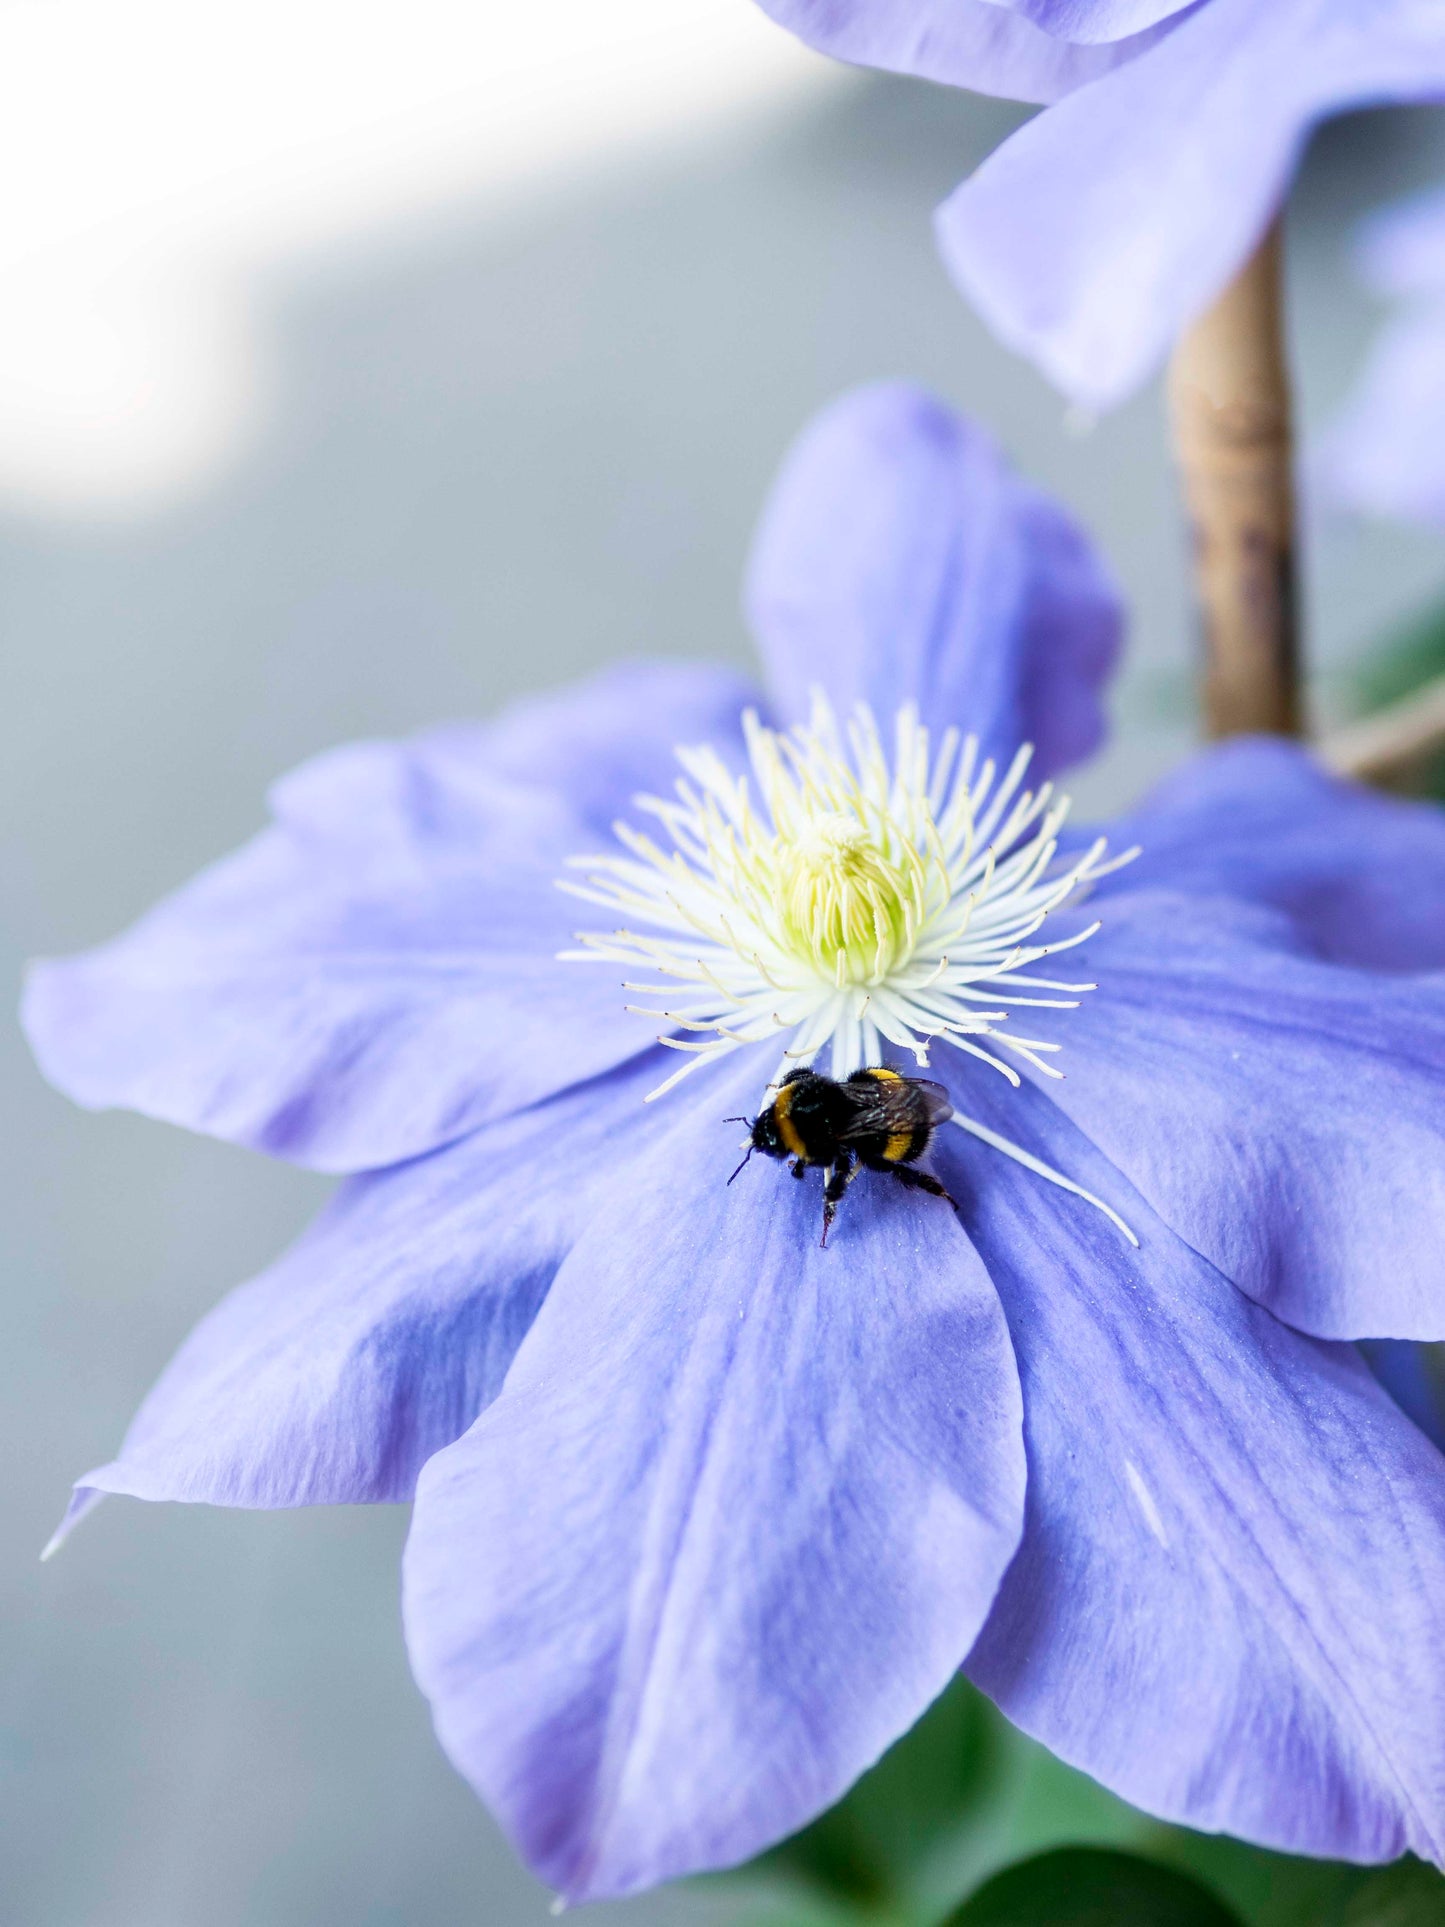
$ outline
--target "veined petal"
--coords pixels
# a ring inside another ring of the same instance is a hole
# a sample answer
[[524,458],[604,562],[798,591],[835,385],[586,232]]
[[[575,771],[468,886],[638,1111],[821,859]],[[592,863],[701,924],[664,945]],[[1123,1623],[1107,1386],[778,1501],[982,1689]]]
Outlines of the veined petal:
[[989,434],[914,386],[892,382],[854,391],[823,411],[794,445],[762,516],[749,571],[745,602],[781,716],[805,717],[813,686],[824,686],[841,715],[863,700],[884,717],[909,700],[936,731],[950,724],[980,737],[982,753],[1008,761],[1022,741],[1034,744],[1033,774],[1047,776],[1091,753],[1104,735],[1103,694],[1120,645],[1124,617],[1110,571],[1084,534],[1059,506],[1016,475]]
[[1028,20],[1052,37],[1086,45],[1105,44],[1128,38],[1188,10],[1195,0],[990,0]]
[[654,1150],[665,1121],[640,1101],[658,1066],[646,1060],[403,1166],[349,1180],[307,1234],[273,1266],[225,1298],[192,1332],[139,1410],[116,1460],[78,1480],[72,1516],[96,1493],[262,1508],[409,1499],[422,1462],[461,1435],[495,1395],[559,1265],[604,1193],[627,1179],[628,1155]]
[[737,1136],[714,1112],[746,1104],[753,1080],[736,1071],[695,1104],[651,1176],[603,1209],[564,1265],[496,1404],[422,1474],[405,1569],[408,1643],[444,1745],[542,1877],[572,1899],[603,1897],[749,1857],[829,1804],[941,1691],[973,1640],[1016,1543],[1022,1495],[1021,1415],[999,1306],[948,1205],[860,1179],[829,1250],[818,1249],[818,1191],[757,1160],[728,1187]]
[[1104,902],[1141,890],[1166,889],[1200,896],[1233,895],[1286,912],[1321,957],[1384,971],[1445,969],[1445,814],[1434,804],[1398,799],[1330,775],[1307,750],[1272,737],[1235,739],[1197,754],[1167,777],[1132,815],[1109,828],[1121,846],[1140,845],[1139,858],[1101,883],[1090,903],[1105,915]]
[[24,1016],[41,1068],[65,1092],[89,1107],[122,1105],[331,1172],[372,1168],[413,1156],[630,1058],[646,1040],[626,1015],[615,972],[580,972],[555,961],[579,919],[552,881],[567,851],[596,838],[601,818],[626,806],[637,783],[666,781],[677,737],[699,729],[734,744],[745,686],[725,671],[660,666],[619,670],[474,732],[449,730],[408,744],[355,746],[318,759],[277,787],[278,825],[182,889],[110,946],[34,969]]
[[840,60],[910,74],[988,94],[1029,101],[1052,101],[1134,58],[1170,27],[1170,21],[1107,44],[1082,44],[1037,25],[1021,11],[989,0],[758,0],[764,11],[807,43]]
[[1099,989],[1068,1016],[1063,1081],[1050,1087],[1056,1103],[1128,1177],[1171,1227],[1246,1292],[1296,1328],[1326,1338],[1445,1337],[1445,1269],[1439,1230],[1445,1222],[1445,975],[1387,975],[1320,961],[1286,917],[1246,903],[1155,891],[1119,894],[1103,906],[1103,928],[1074,955]]
[[967,1670],[1017,1724],[1145,1810],[1200,1830],[1221,1830],[1283,1850],[1369,1862],[1411,1850],[1437,1862],[1445,1855],[1445,1459],[1392,1405],[1353,1349],[1311,1341],[1275,1322],[1157,1219],[1038,1091],[980,1096],[987,1117],[1093,1187],[1122,1200],[1142,1238],[1135,1252],[1097,1214],[1074,1208],[961,1138],[939,1151],[939,1173],[959,1184],[967,1226],[1006,1304],[1023,1382],[1029,1464],[1026,1536]]
[[1241,264],[1278,206],[1308,132],[1319,119],[1354,106],[1440,99],[1445,93],[1445,35],[1431,0],[1208,0],[1139,58],[1032,121],[1001,146],[939,211],[938,234],[946,265],[996,333],[1078,401],[1095,409],[1115,405],[1150,374],[1182,327],[1203,309]]

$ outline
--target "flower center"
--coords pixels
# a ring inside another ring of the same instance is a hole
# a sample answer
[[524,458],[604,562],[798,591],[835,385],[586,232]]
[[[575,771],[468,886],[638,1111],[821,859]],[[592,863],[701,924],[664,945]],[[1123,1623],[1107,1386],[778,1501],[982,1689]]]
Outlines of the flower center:
[[[1103,838],[1065,858],[1057,841],[1070,806],[1050,788],[1022,788],[1031,752],[1023,747],[1005,771],[979,758],[977,741],[947,730],[935,750],[911,706],[897,714],[890,760],[871,712],[861,704],[844,735],[827,701],[817,695],[809,723],[783,735],[743,716],[749,771],[737,774],[709,747],[678,750],[682,774],[672,799],[639,796],[636,806],[662,828],[663,842],[624,823],[613,826],[624,853],[572,859],[583,878],[560,886],[629,920],[609,933],[585,932],[566,960],[622,962],[650,973],[625,985],[663,1002],[629,1007],[664,1024],[658,1041],[686,1059],[650,1096],[657,1097],[709,1061],[751,1045],[774,1043],[772,1082],[828,1053],[833,1078],[882,1062],[888,1045],[925,1066],[937,1040],[1020,1083],[1009,1056],[1052,1078],[1056,1041],[1021,1035],[1010,1026],[1017,1007],[1068,1010],[1093,986],[1036,974],[1042,960],[1084,942],[1099,927],[1074,915],[1039,942],[1045,922],[1075,905],[1087,886],[1134,855],[1108,859]],[[957,1111],[955,1121],[1064,1188],[1080,1188]]]
[[881,984],[911,948],[920,914],[915,871],[891,859],[856,815],[826,810],[804,824],[791,838],[778,837],[771,857],[779,880],[779,934],[783,943],[821,976],[856,984]]
[[662,827],[665,844],[623,823],[614,827],[625,854],[574,859],[586,879],[561,887],[630,918],[611,934],[584,933],[571,957],[643,964],[664,981],[630,984],[667,999],[662,1008],[633,1006],[666,1021],[662,1043],[689,1056],[669,1085],[704,1061],[770,1037],[786,1044],[777,1075],[830,1049],[833,1077],[880,1060],[885,1043],[910,1052],[921,1065],[938,1038],[1019,1081],[999,1049],[1053,1074],[1043,1059],[1059,1046],[1007,1030],[1012,1005],[1070,1009],[1088,986],[1035,975],[1031,966],[1093,934],[1076,919],[1051,942],[1032,941],[1046,921],[1110,868],[1102,838],[1068,860],[1057,853],[1068,800],[1021,787],[1031,753],[1025,747],[1003,773],[952,730],[934,752],[912,708],[899,711],[889,758],[871,712],[860,706],[845,735],[825,700],[817,696],[809,724],[782,735],[744,716],[750,771],[735,774],[711,748],[682,749],[675,798],[639,797],[636,805]]

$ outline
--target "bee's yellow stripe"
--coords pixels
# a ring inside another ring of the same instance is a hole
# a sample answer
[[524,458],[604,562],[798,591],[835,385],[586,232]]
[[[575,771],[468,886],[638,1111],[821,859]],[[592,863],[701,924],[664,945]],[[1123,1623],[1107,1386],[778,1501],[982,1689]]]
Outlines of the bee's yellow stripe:
[[899,1161],[904,1159],[914,1140],[914,1132],[911,1128],[902,1132],[891,1134],[886,1140],[882,1154],[885,1161]]
[[796,1089],[796,1085],[784,1085],[779,1089],[774,1102],[774,1111],[779,1135],[785,1147],[792,1156],[806,1159],[806,1153],[801,1139],[795,1127],[790,1120],[789,1113]]
[[901,1081],[900,1073],[884,1067],[874,1067],[869,1070],[868,1074],[875,1079],[889,1081]]

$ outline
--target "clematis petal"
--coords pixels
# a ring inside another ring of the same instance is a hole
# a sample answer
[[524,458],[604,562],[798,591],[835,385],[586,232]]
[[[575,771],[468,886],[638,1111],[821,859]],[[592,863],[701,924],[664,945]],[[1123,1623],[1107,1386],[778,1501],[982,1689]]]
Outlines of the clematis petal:
[[1173,1229],[1250,1295],[1296,1328],[1327,1338],[1445,1337],[1440,1227],[1445,1221],[1445,975],[1384,975],[1319,960],[1286,916],[1236,900],[1140,890],[1100,905],[1104,928],[1073,956],[1098,987],[1069,1014],[1054,1101],[1130,1180]]
[[1445,462],[1441,449],[1441,424],[1445,419],[1445,305],[1438,298],[1391,319],[1374,343],[1355,388],[1313,452],[1313,466],[1323,488],[1335,503],[1367,515],[1437,527],[1445,522]]
[[1044,32],[1059,39],[1088,45],[1115,42],[1137,34],[1187,10],[1194,0],[991,0],[996,4],[1032,22]]
[[122,1105],[331,1172],[371,1168],[411,1157],[632,1057],[648,1041],[610,967],[586,969],[554,960],[577,926],[577,908],[553,883],[566,854],[596,842],[602,818],[623,806],[638,783],[669,784],[673,744],[705,734],[735,742],[745,685],[724,671],[661,666],[620,670],[476,732],[449,731],[405,745],[364,744],[320,758],[278,786],[278,824],[159,906],[121,938],[97,951],[36,967],[27,990],[24,1021],[43,1070],[66,1093],[89,1107]]
[[938,1169],[968,1202],[964,1218],[1007,1307],[1024,1390],[1029,1476],[1025,1538],[966,1670],[1020,1726],[1139,1806],[1166,1819],[1296,1852],[1370,1862],[1411,1850],[1438,1863],[1445,1855],[1445,1459],[1391,1404],[1353,1347],[1325,1345],[1281,1326],[1171,1232],[1035,1090],[1015,1100],[983,1094],[983,1117],[1126,1209],[1142,1241],[1136,1252],[1102,1218],[979,1148],[945,1148]]
[[1274,737],[1236,739],[1198,754],[1168,776],[1131,816],[1110,827],[1111,840],[1122,848],[1138,842],[1142,855],[1099,887],[1097,905],[1142,889],[1162,888],[1195,895],[1234,895],[1287,912],[1321,957],[1381,971],[1445,969],[1445,813],[1432,804],[1394,798],[1330,775],[1308,751]]
[[425,1459],[460,1436],[493,1398],[561,1262],[604,1191],[628,1169],[617,1143],[639,1156],[666,1132],[665,1120],[641,1098],[660,1073],[657,1050],[636,1064],[403,1166],[349,1180],[307,1234],[274,1265],[224,1299],[192,1332],[141,1407],[116,1460],[78,1480],[71,1519],[98,1493],[262,1508],[407,1499]]
[[[1170,26],[1168,21],[1119,40],[1105,33],[1095,37],[1061,35],[1028,17],[1028,10],[996,4],[996,0],[758,0],[766,14],[810,45],[843,61],[917,76],[1007,98],[1041,102],[1054,100],[1136,57]],[[1106,12],[1122,16],[1134,10],[1126,0]],[[1167,11],[1144,0],[1138,11],[1147,15]],[[1045,0],[1031,10],[1046,18],[1053,11]]]
[[1373,293],[1403,305],[1386,321],[1347,400],[1311,450],[1310,469],[1323,494],[1337,504],[1366,514],[1438,526],[1445,521],[1445,461],[1441,454],[1440,422],[1445,418],[1445,193],[1437,187],[1373,214],[1362,226],[1355,251],[1360,275]]
[[1358,105],[1445,98],[1445,40],[1435,6],[1410,0],[1208,0],[1139,58],[1038,117],[1003,144],[939,211],[938,232],[944,259],[957,282],[1003,341],[1034,360],[1061,388],[1087,407],[1111,407],[1149,375],[1181,328],[1203,309],[1240,265],[1276,210],[1308,132],[1319,119]]
[[1034,772],[1045,774],[1087,756],[1104,734],[1102,696],[1119,647],[1123,620],[1118,593],[1100,556],[1059,506],[1017,477],[988,433],[912,385],[893,382],[856,390],[828,408],[804,432],[785,463],[762,518],[749,570],[745,603],[781,714],[806,715],[812,685],[825,685],[841,714],[861,698],[885,716],[910,699],[937,729],[952,723],[979,733],[987,750],[1009,758],[1021,740],[1035,744]]
[[556,691],[518,699],[486,723],[443,725],[405,743],[362,742],[321,754],[281,779],[271,791],[272,813],[298,835],[315,837],[329,848],[350,842],[369,851],[387,850],[402,864],[416,859],[418,837],[429,836],[447,853],[470,857],[482,850],[500,862],[553,861],[591,836],[604,836],[638,790],[668,789],[677,773],[674,752],[678,745],[713,740],[725,751],[740,744],[740,712],[760,699],[749,679],[715,664],[656,661],[622,662]]
[[[635,1185],[599,1215],[561,1269],[499,1398],[464,1438],[429,1462],[421,1477],[405,1571],[405,1616],[412,1659],[449,1755],[491,1806],[537,1873],[571,1900],[620,1894],[688,1872],[742,1861],[826,1807],[944,1687],[972,1642],[1018,1539],[1023,1477],[1018,1392],[998,1302],[948,1206],[864,1175],[850,1192],[829,1250],[818,1249],[819,1191],[758,1158],[728,1187],[737,1128],[716,1122],[711,1100],[688,1116],[648,1186]],[[756,1093],[756,1066],[730,1089],[734,1109]]]

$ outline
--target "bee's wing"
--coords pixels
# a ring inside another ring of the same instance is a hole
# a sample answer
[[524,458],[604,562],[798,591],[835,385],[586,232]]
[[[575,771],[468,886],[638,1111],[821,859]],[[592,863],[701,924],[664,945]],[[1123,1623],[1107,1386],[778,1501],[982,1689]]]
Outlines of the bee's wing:
[[852,1116],[839,1133],[840,1141],[847,1142],[883,1133],[887,1134],[911,1128],[916,1120],[912,1094],[917,1093],[923,1097],[930,1128],[952,1116],[953,1107],[947,1092],[940,1084],[927,1080],[908,1078],[874,1083],[858,1099]]
[[910,1079],[913,1086],[923,1094],[927,1107],[930,1126],[936,1126],[952,1118],[954,1107],[946,1088],[934,1081],[923,1079]]

